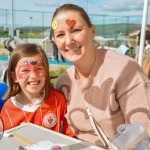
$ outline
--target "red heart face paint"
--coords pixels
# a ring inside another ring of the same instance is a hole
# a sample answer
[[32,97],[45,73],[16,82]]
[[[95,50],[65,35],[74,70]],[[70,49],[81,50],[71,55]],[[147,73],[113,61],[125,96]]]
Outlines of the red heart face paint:
[[45,67],[43,62],[38,63],[36,62],[29,62],[32,64],[28,64],[28,63],[24,65],[19,66],[17,73],[19,78],[22,79],[29,77],[32,73],[33,74],[36,76],[43,77],[47,76],[45,74]]
[[67,19],[66,22],[67,25],[72,28],[73,27],[75,26],[76,22],[77,21],[73,20]]

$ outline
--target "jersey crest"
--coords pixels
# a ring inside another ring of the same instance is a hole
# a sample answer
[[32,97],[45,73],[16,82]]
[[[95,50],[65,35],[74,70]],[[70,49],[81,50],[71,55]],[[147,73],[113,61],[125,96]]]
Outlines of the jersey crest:
[[51,113],[49,113],[45,115],[43,119],[43,123],[47,128],[51,128],[55,126],[57,122],[57,118],[55,114]]

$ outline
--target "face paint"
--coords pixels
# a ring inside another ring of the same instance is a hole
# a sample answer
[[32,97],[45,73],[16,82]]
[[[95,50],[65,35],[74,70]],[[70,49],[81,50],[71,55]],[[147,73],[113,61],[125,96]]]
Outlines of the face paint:
[[[39,62],[35,61],[31,61],[29,63],[26,59],[23,63],[27,65],[29,64],[34,65],[35,65]],[[42,62],[42,61],[41,60],[41,62]]]
[[77,21],[73,20],[67,19],[66,22],[67,25],[72,28],[73,27],[75,26],[76,22]]
[[53,20],[52,25],[53,30],[56,30],[58,28],[58,24],[56,20]]
[[43,62],[37,63],[37,61],[32,62],[34,61],[30,62],[30,64],[21,65],[18,70],[17,73],[20,79],[23,79],[28,77],[32,74],[34,74],[36,76],[45,77],[45,67]]

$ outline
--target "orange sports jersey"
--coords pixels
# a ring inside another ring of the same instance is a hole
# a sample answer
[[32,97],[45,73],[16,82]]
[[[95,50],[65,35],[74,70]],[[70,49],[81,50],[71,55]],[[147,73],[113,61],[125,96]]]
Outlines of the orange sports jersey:
[[69,126],[65,117],[66,111],[66,102],[64,97],[61,93],[56,91],[53,89],[52,91],[51,89],[50,95],[48,99],[43,101],[44,100],[36,100],[38,101],[37,104],[34,105],[30,107],[29,106],[25,106],[21,104],[16,101],[15,97],[12,97],[7,100],[4,105],[1,112],[1,116],[4,122],[4,130],[8,130],[9,129],[17,126],[21,124],[22,123],[28,122],[47,128],[67,135],[73,137],[74,135]]

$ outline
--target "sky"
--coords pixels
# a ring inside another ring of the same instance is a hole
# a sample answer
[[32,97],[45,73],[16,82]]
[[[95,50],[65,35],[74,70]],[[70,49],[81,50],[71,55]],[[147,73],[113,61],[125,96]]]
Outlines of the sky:
[[[1,10],[4,9],[10,9],[11,11],[12,5],[12,1],[13,3],[13,9],[16,10],[38,11],[45,12],[49,12],[46,17],[46,20],[49,20],[49,23],[52,15],[56,8],[65,3],[71,3],[76,4],[84,8],[85,10],[91,17],[95,23],[100,22],[103,18],[101,20],[99,16],[111,15],[116,16],[138,16],[142,17],[143,13],[144,0],[118,0],[0,0],[0,24],[10,24],[10,20],[9,18],[11,15],[9,12],[8,16],[8,20],[5,16],[6,12]],[[22,23],[30,24],[31,26],[31,22],[35,24],[40,24],[41,20],[39,21],[38,17],[33,12],[27,15],[21,12],[16,14],[15,15],[17,22],[17,24]],[[45,25],[47,22],[44,20]],[[149,10],[147,14],[150,14]],[[150,10],[150,7],[147,9]],[[140,18],[139,23],[141,20]],[[150,0],[149,0],[149,2],[150,4]]]
[[110,15],[114,14],[119,15],[141,15],[143,10],[143,4],[144,0],[122,0],[118,1],[114,0],[42,0],[41,2],[41,0],[1,0],[0,9],[11,9],[12,7],[12,1],[13,1],[14,5],[14,9],[23,10],[43,11],[53,12],[56,8],[57,7],[65,3],[73,3],[79,5],[85,9],[88,13],[93,14],[106,14]]

